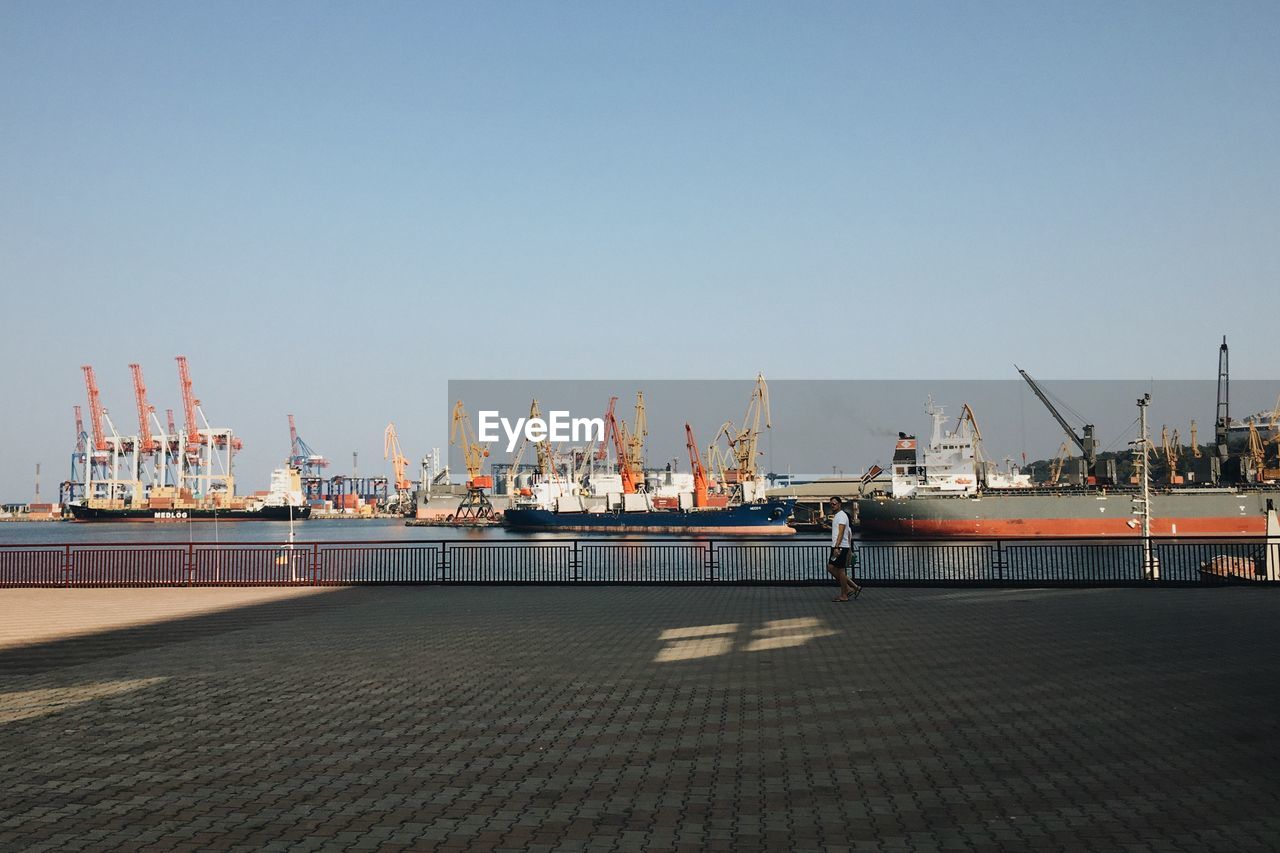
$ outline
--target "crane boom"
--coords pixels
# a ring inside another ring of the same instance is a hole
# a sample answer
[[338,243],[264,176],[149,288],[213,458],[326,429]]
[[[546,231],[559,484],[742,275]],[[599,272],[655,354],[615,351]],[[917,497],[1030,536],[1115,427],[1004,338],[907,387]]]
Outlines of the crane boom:
[[627,455],[627,438],[625,432],[625,427],[619,424],[611,407],[606,414],[606,435],[611,436],[613,441],[618,462],[618,468],[622,481],[623,492],[628,495],[636,492],[637,486]]
[[193,386],[186,357],[179,354],[176,358],[178,365],[181,390],[187,435],[186,440],[186,449],[188,457],[198,455],[200,445],[205,439],[200,433],[196,416],[196,410],[200,402],[194,397]]
[[604,419],[606,426],[605,433],[602,437],[595,455],[596,461],[602,461],[606,459],[608,454],[608,449],[607,445],[610,437],[610,432],[609,425],[615,421],[614,412],[616,403],[619,398],[612,396],[609,401]]
[[90,414],[90,420],[93,431],[92,436],[93,446],[96,451],[104,452],[109,449],[103,428],[103,410],[100,399],[100,395],[94,371],[91,365],[81,365],[85,380]]
[[328,467],[330,461],[312,449],[301,435],[297,431],[294,415],[289,414],[288,419],[290,430],[290,454],[288,460],[290,466],[308,475],[318,474],[318,469]]
[[1062,415],[1049,399],[1037,382],[1024,370],[1014,366],[1031,388],[1040,401],[1044,404],[1051,414],[1075,444],[1083,451],[1084,447],[1083,439]]
[[87,437],[85,433],[81,409],[79,405],[73,405],[76,428],[76,434],[77,438],[76,445],[76,451],[77,455],[82,456],[86,453],[87,445]]
[[[384,459],[392,462],[394,476],[394,487],[398,494],[406,492],[411,488],[411,481],[404,475],[410,461],[403,455],[394,422],[390,422],[384,431]],[[291,426],[293,421],[290,415]]]
[[647,435],[647,419],[643,393],[637,391],[633,427],[628,431],[623,424],[623,434],[625,439],[626,455],[626,464],[631,470],[631,475],[634,483],[642,483],[644,476],[644,440]]
[[[546,437],[535,443],[535,448],[538,468],[544,479],[550,481],[556,479],[554,452],[549,437]],[[536,398],[531,401],[530,414],[530,421],[542,419],[540,408]]]
[[492,477],[482,477],[480,473],[483,465],[483,459],[489,455],[488,449],[476,440],[469,418],[462,401],[458,400],[455,405],[452,417],[450,443],[459,447],[462,451],[468,476],[467,486],[469,490],[475,490],[492,487]]
[[144,453],[152,453],[156,450],[157,444],[151,435],[150,424],[150,415],[155,411],[154,407],[149,405],[146,395],[146,389],[140,364],[132,362],[129,366],[132,375],[139,426],[139,450]]
[[1265,463],[1265,448],[1256,425],[1254,418],[1250,417],[1247,422],[1248,426],[1248,454],[1252,463],[1253,471],[1252,479],[1259,481],[1263,480],[1263,470]]
[[762,418],[766,429],[771,429],[771,417],[767,384],[762,374],[758,374],[740,430],[730,421],[723,424],[715,439],[717,443],[721,435],[725,436],[736,467],[730,477],[738,482],[757,479],[758,443]]
[[1017,370],[1073,442],[1080,450],[1085,458],[1088,476],[1094,476],[1096,465],[1096,442],[1094,436],[1094,427],[1091,423],[1083,425],[1081,434],[1076,431],[1054,405],[1040,386],[1027,372],[1015,365]]
[[694,478],[694,508],[707,507],[708,499],[708,485],[707,478],[691,426],[686,422],[685,426],[687,447],[689,454],[690,463]]

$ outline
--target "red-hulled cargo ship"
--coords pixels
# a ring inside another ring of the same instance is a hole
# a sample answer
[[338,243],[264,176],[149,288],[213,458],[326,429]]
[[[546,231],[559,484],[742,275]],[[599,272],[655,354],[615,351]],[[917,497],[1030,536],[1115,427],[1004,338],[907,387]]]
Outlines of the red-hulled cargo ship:
[[[1141,491],[1136,487],[1067,486],[1033,486],[1029,476],[1013,469],[1002,473],[983,460],[972,418],[962,417],[954,429],[946,429],[942,407],[929,403],[926,410],[933,418],[933,435],[919,462],[915,437],[900,433],[893,460],[890,494],[862,498],[858,503],[860,531],[867,536],[971,538],[1024,537],[1132,537],[1142,535]],[[1267,509],[1280,504],[1280,489],[1262,483],[1221,488],[1196,486],[1150,489],[1149,533],[1160,536],[1265,536]]]
[[[901,498],[883,497],[860,499],[858,506],[861,529],[865,535],[964,538],[1109,536],[1130,537],[1140,535],[1140,524],[1135,513],[1135,490],[1069,489],[982,490],[971,495],[916,495]],[[1186,488],[1152,493],[1150,524],[1151,535],[1204,536],[1265,535],[1265,513],[1270,500],[1280,504],[1280,492],[1203,488]]]

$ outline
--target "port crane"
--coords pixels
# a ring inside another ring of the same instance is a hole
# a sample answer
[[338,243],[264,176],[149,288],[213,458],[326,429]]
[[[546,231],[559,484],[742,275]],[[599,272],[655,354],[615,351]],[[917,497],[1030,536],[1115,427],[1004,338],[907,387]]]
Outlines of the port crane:
[[105,454],[109,449],[103,429],[103,411],[101,403],[100,394],[93,367],[89,365],[82,365],[86,387],[92,431],[91,436],[94,451]]
[[[507,470],[506,481],[506,493],[510,496],[515,494],[517,477],[524,454],[530,443],[534,443],[537,460],[537,471],[546,480],[556,479],[556,466],[555,455],[548,437],[536,442],[531,442],[526,432],[522,434]],[[541,419],[542,415],[536,398],[531,401],[529,420]]]
[[[168,486],[169,456],[172,448],[169,435],[165,431],[164,425],[160,422],[154,406],[149,403],[141,365],[136,362],[129,365],[132,376],[138,420],[139,430],[135,445],[135,451],[140,457],[145,457],[150,470],[148,479],[150,486],[163,488]],[[154,422],[159,439],[152,434],[151,427]]]
[[[85,501],[99,506],[118,507],[140,504],[147,496],[141,473],[144,455],[151,457],[158,444],[151,434],[149,421],[154,411],[148,404],[138,365],[130,365],[134,375],[134,386],[139,418],[139,434],[124,436],[119,434],[102,402],[95,371],[91,365],[82,365],[88,401],[92,433],[86,433],[80,420],[80,410],[76,407],[78,433],[84,434],[84,452],[77,451],[83,461],[83,468],[76,472],[83,476],[82,495]],[[150,485],[155,485],[163,475],[163,468],[150,458]]]
[[186,357],[180,355],[175,358],[178,365],[180,386],[185,418],[186,441],[184,451],[187,457],[188,465],[193,467],[199,464],[200,446],[207,443],[207,438],[201,435],[196,414],[200,402],[194,395],[193,386]]
[[608,444],[610,436],[610,424],[615,421],[615,408],[618,397],[612,396],[609,401],[604,418],[606,427],[605,432],[602,436],[595,454],[595,461],[603,461],[607,458],[608,452]]
[[485,490],[493,487],[493,480],[491,476],[481,474],[484,460],[489,454],[487,447],[478,441],[466,410],[461,400],[457,400],[453,410],[450,435],[450,444],[459,447],[462,452],[468,478],[465,485],[467,492],[453,516],[453,524],[477,524],[486,522],[494,517],[494,510]]
[[86,501],[105,500],[112,503],[123,497],[123,490],[130,485],[128,481],[122,481],[119,476],[121,455],[125,449],[122,441],[113,428],[109,437],[103,424],[110,425],[110,420],[102,403],[95,372],[91,365],[82,365],[92,431],[88,436],[90,448],[87,454],[88,462],[85,467],[84,497]]
[[582,448],[573,451],[571,464],[572,480],[576,486],[581,487],[590,476],[596,452],[592,444],[588,444]]
[[758,470],[758,444],[762,419],[764,429],[771,429],[771,419],[768,388],[763,374],[758,374],[750,396],[747,409],[740,429],[735,427],[732,421],[724,422],[714,441],[719,442],[720,436],[725,436],[734,461],[734,467],[725,470],[725,481],[742,489],[742,500],[748,502],[760,497]]
[[1168,481],[1171,486],[1184,483],[1184,478],[1177,473],[1179,461],[1182,452],[1179,433],[1176,428],[1170,433],[1166,425],[1162,425],[1160,452],[1166,464]]
[[1066,462],[1070,455],[1070,444],[1064,441],[1059,449],[1057,457],[1053,461],[1050,466],[1048,485],[1056,485],[1060,479]]
[[60,484],[59,495],[59,501],[63,504],[74,502],[84,494],[84,480],[87,474],[88,456],[88,437],[85,431],[81,407],[74,404],[75,433],[76,437],[75,448],[71,455],[69,479]]
[[288,465],[297,470],[305,477],[318,477],[322,468],[328,467],[330,463],[327,458],[313,450],[299,434],[296,426],[294,414],[287,414],[290,434],[290,454],[287,461]]
[[402,500],[408,496],[412,488],[412,482],[405,474],[409,461],[403,454],[394,422],[389,422],[384,431],[384,460],[389,460],[392,465],[394,477],[393,482],[398,497]]
[[700,456],[691,425],[686,422],[685,427],[687,448],[689,455],[690,464],[694,479],[694,492],[693,499],[695,509],[708,506],[708,480]]
[[1079,448],[1084,458],[1086,483],[1101,483],[1105,478],[1099,478],[1097,468],[1097,449],[1094,424],[1084,424],[1079,434],[1071,425],[1050,400],[1047,394],[1035,380],[1024,370],[1015,365],[1015,368],[1066,433],[1071,441]]
[[632,468],[628,463],[628,444],[625,425],[618,423],[611,404],[606,414],[605,431],[606,437],[611,438],[614,445],[624,494],[634,494],[638,489],[638,484]]
[[1249,480],[1263,481],[1265,462],[1265,446],[1262,440],[1254,418],[1249,418],[1247,422],[1248,430],[1248,459],[1250,463]]
[[167,427],[164,431],[165,453],[167,461],[168,481],[174,484],[180,483],[179,473],[181,460],[182,439],[177,427],[173,409],[166,409],[166,419],[165,423]]
[[644,401],[643,392],[637,390],[633,425],[629,432],[624,433],[626,437],[626,463],[631,470],[633,479],[640,487],[644,482],[644,441],[648,434],[646,409]]
[[234,454],[242,449],[242,443],[230,428],[211,427],[203,412],[200,400],[194,395],[187,357],[180,355],[175,357],[178,367],[185,420],[184,463],[180,468],[180,483],[187,486],[196,498],[217,496],[229,499],[235,492],[233,465]]
[[1269,428],[1271,435],[1270,441],[1276,447],[1276,468],[1266,468],[1264,455],[1264,464],[1262,468],[1262,479],[1266,481],[1280,480],[1280,428],[1280,396],[1278,396],[1269,419]]
[[156,409],[148,403],[146,388],[140,364],[132,362],[129,366],[132,375],[139,429],[137,445],[140,452],[146,454],[154,453],[158,444],[151,435],[150,420]]
[[727,473],[732,463],[732,455],[721,448],[717,440],[708,445],[706,466],[711,478],[720,488],[724,488],[727,480]]
[[[549,436],[535,442],[535,447],[538,470],[545,481],[553,481],[558,479],[555,455]],[[541,420],[542,416],[538,402],[536,398],[531,401],[529,420]]]

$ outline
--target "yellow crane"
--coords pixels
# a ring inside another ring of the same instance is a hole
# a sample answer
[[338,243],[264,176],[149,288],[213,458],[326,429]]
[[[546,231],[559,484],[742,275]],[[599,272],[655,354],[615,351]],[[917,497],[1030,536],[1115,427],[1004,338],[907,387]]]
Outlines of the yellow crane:
[[[741,428],[736,428],[731,421],[727,421],[716,435],[716,442],[722,434],[726,436],[735,466],[726,472],[726,481],[743,483],[758,480],[758,457],[760,453],[758,443],[762,420],[764,429],[771,429],[771,418],[767,383],[762,374],[758,375],[751,394]],[[755,495],[747,495],[744,488],[744,499],[753,499]]]
[[1198,434],[1196,421],[1192,418],[1190,425],[1190,440],[1191,452],[1194,458],[1198,459],[1203,456],[1198,444]]
[[[555,469],[554,454],[548,437],[534,443],[537,459],[537,468],[540,474],[547,480],[555,479]],[[518,474],[518,470],[525,451],[530,442],[527,434],[522,434],[520,441],[509,465],[507,474],[506,491],[509,496],[515,494],[515,484]],[[529,420],[543,419],[538,401],[535,397],[531,402]]]
[[402,452],[394,422],[389,422],[384,432],[384,460],[389,460],[392,464],[394,475],[394,487],[397,494],[403,496],[411,489],[412,483],[405,474],[409,461]]
[[706,467],[713,484],[723,489],[727,481],[728,471],[732,461],[731,454],[722,449],[717,440],[708,445]]
[[1252,469],[1255,479],[1262,479],[1264,474],[1265,460],[1265,446],[1258,431],[1255,419],[1251,417],[1247,420],[1249,434],[1248,443],[1248,454],[1252,464]]
[[1184,478],[1177,473],[1179,459],[1181,452],[1180,438],[1176,428],[1170,433],[1166,425],[1162,425],[1161,438],[1161,452],[1164,457],[1168,470],[1168,481],[1172,486],[1184,483]]
[[628,431],[623,423],[624,445],[626,449],[626,463],[631,470],[634,481],[638,484],[644,483],[644,441],[647,436],[647,418],[643,392],[637,390],[633,425]]
[[458,399],[453,410],[450,435],[450,444],[461,448],[468,478],[466,484],[467,492],[452,519],[454,524],[482,524],[493,518],[493,508],[484,490],[493,486],[492,476],[481,474],[484,460],[489,454],[487,447],[478,441],[462,401]]
[[1059,450],[1058,455],[1054,461],[1050,464],[1049,478],[1047,482],[1050,485],[1056,485],[1060,479],[1066,462],[1070,455],[1070,446],[1068,442],[1064,441]]
[[[549,481],[556,479],[555,470],[555,455],[548,437],[534,443],[537,456],[538,469],[544,479]],[[542,416],[538,402],[536,398],[531,401],[530,413],[529,417],[531,421],[535,419],[541,420]]]
[[461,449],[468,476],[467,487],[488,488],[492,486],[492,477],[481,477],[483,461],[489,454],[488,449],[475,438],[476,434],[470,423],[469,416],[461,400],[457,400],[452,416],[450,443]]
[[[1269,421],[1269,429],[1271,433],[1271,442],[1276,446],[1276,465],[1280,466],[1280,419],[1280,396],[1278,396]],[[1275,480],[1280,479],[1280,467],[1274,468],[1263,467],[1263,480]]]

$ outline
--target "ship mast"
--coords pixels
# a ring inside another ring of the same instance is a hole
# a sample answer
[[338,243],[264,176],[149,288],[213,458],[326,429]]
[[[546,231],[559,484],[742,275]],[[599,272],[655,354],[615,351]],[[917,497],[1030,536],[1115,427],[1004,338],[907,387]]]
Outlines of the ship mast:
[[1147,410],[1151,400],[1149,392],[1137,400],[1139,411],[1139,437],[1134,443],[1134,465],[1135,475],[1138,479],[1139,493],[1133,499],[1135,513],[1138,514],[1141,526],[1144,579],[1157,580],[1159,576],[1158,564],[1153,554],[1151,540],[1151,505],[1149,463],[1151,444],[1148,431]]

